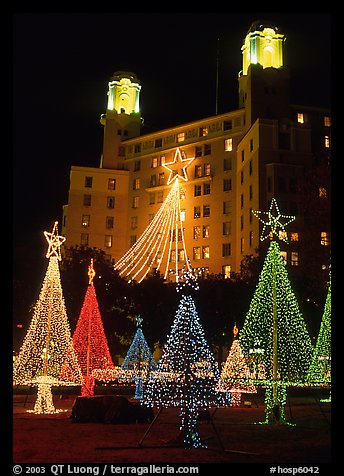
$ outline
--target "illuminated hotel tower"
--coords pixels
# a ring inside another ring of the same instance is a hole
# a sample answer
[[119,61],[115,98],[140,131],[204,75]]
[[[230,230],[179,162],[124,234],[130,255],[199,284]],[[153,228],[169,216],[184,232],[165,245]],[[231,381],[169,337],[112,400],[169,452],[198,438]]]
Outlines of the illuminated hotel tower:
[[[165,165],[172,163],[178,154],[189,164],[180,191],[180,219],[187,252],[192,266],[229,276],[231,271],[240,272],[240,265],[246,254],[255,256],[260,246],[260,223],[252,218],[252,210],[268,210],[272,197],[277,199],[281,213],[297,216],[290,230],[289,245],[281,249],[286,262],[292,266],[303,266],[306,262],[301,255],[304,233],[314,227],[307,239],[315,240],[319,253],[325,256],[330,247],[330,224],[325,219],[309,222],[303,213],[305,172],[311,169],[315,157],[329,163],[330,149],[330,114],[328,110],[291,104],[289,71],[284,62],[285,37],[276,27],[257,21],[252,24],[245,37],[242,48],[242,69],[238,76],[238,109],[159,131],[143,135],[139,101],[141,86],[136,74],[117,71],[109,81],[107,111],[100,117],[104,129],[104,142],[100,167],[71,167],[68,204],[64,208],[62,233],[66,238],[66,247],[83,245],[102,249],[116,264],[140,238],[154,220],[171,189],[170,174]],[[171,258],[179,253],[177,262],[182,263],[184,258],[179,233],[175,233]],[[322,191],[322,197],[328,197],[327,185],[318,183],[316,188]]]

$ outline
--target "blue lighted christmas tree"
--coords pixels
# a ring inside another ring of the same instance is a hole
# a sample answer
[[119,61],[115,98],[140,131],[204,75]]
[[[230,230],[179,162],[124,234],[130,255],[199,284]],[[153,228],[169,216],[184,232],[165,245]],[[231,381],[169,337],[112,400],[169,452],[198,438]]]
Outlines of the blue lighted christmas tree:
[[[261,236],[262,241],[267,238],[272,240],[270,244],[253,298],[242,329],[239,338],[244,353],[247,357],[255,346],[255,342],[259,340],[262,351],[261,356],[265,373],[265,379],[257,384],[266,386],[266,423],[277,423],[285,421],[284,407],[286,403],[287,387],[291,385],[301,385],[305,383],[307,374],[310,364],[313,350],[308,332],[295,295],[292,289],[281,253],[280,246],[274,237],[284,241],[289,241],[284,227],[296,217],[281,215],[276,202],[273,198],[269,212],[253,212],[264,224]],[[267,216],[267,220],[260,218],[260,214]]]
[[151,371],[155,370],[157,364],[154,359],[144,336],[142,329],[142,319],[139,315],[136,320],[137,328],[135,335],[121,367],[122,372],[121,373],[120,379],[130,380],[131,381],[136,381],[135,398],[141,398],[143,389],[143,381],[149,377]]
[[147,406],[168,407],[180,407],[180,428],[183,441],[185,447],[204,447],[198,431],[198,417],[199,411],[212,407],[231,403],[229,396],[216,391],[216,387],[219,377],[219,371],[213,355],[205,338],[204,332],[198,316],[195,304],[190,292],[192,288],[199,289],[197,284],[191,273],[187,272],[179,281],[177,288],[182,294],[176,315],[161,358],[158,363],[157,371],[153,373],[143,392],[143,401]]

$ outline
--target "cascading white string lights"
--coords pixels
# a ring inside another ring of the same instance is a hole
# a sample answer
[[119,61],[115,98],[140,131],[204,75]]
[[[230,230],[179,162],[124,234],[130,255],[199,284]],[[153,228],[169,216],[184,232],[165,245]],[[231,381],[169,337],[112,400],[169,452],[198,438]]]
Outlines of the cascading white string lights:
[[[55,222],[52,233],[44,232],[49,245],[46,257],[50,259],[30,325],[17,358],[14,363],[13,374],[13,385],[31,385],[38,386],[38,393],[33,413],[55,413],[61,411],[54,408],[51,386],[70,385],[82,385],[82,375],[74,349],[60,280],[59,261],[61,260],[60,247],[66,238],[58,235],[57,222]],[[61,373],[63,363],[65,369],[62,377]]]
[[177,148],[172,161],[163,165],[170,173],[167,181],[167,185],[172,185],[171,190],[153,219],[131,248],[117,262],[114,267],[121,275],[140,282],[154,269],[162,273],[165,280],[173,273],[175,277],[177,283],[181,266],[186,265],[188,270],[191,271],[191,267],[189,263],[184,236],[183,221],[180,204],[180,196],[181,192],[180,183],[188,181],[187,168],[195,158],[187,158],[184,151]]

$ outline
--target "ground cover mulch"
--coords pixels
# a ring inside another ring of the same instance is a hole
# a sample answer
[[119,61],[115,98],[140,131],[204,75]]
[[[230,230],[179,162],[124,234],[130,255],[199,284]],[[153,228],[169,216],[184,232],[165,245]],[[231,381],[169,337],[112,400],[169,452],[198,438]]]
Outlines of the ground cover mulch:
[[212,422],[206,419],[200,421],[199,430],[203,442],[207,445],[206,449],[184,449],[179,443],[179,422],[178,409],[164,409],[150,428],[149,423],[110,424],[106,423],[75,423],[71,417],[72,409],[77,397],[70,395],[61,398],[54,396],[55,407],[67,411],[52,415],[36,415],[26,411],[33,408],[35,396],[13,395],[13,460],[14,464],[35,463],[182,463],[191,464],[216,463],[262,463],[310,466],[331,462],[331,403],[322,403],[311,397],[293,398],[286,407],[287,419],[296,425],[262,425],[256,423],[264,420],[264,400],[252,401],[252,407],[228,407],[216,409]]

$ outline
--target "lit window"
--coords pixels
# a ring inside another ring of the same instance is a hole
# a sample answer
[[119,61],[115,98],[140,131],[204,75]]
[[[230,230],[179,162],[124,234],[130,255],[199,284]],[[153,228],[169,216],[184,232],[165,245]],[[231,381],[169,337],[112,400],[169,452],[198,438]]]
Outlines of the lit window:
[[330,242],[330,240],[329,233],[327,232],[321,232],[321,237],[320,241],[321,245],[325,246],[329,246]]
[[208,238],[209,236],[209,225],[203,225],[203,232],[202,234],[203,238]]
[[162,173],[159,173],[158,183],[159,185],[163,185],[165,180],[165,176],[164,172],[160,172]]
[[330,127],[331,125],[331,118],[328,116],[324,116],[324,126],[326,127]]
[[196,165],[195,168],[195,177],[202,177],[202,165]]
[[223,222],[223,233],[221,234],[226,235],[226,236],[231,234],[231,222]]
[[291,252],[291,266],[298,266],[299,264],[299,256],[298,252]]
[[229,151],[233,150],[233,139],[231,138],[227,139],[225,139],[225,151],[227,152],[231,152]]
[[200,218],[201,214],[201,210],[200,206],[196,206],[195,208],[194,206],[194,218]]
[[326,188],[323,187],[319,187],[319,198],[327,198],[327,192]]
[[180,200],[185,200],[186,196],[186,192],[185,188],[181,188],[183,189],[180,189],[180,193],[179,194]]
[[185,133],[183,132],[179,133],[177,135],[177,142],[179,143],[184,141],[185,139]]
[[325,135],[324,142],[325,148],[329,148],[330,146],[330,137],[327,135]]
[[139,198],[140,197],[137,196],[133,197],[132,204],[132,208],[138,208],[139,204]]
[[163,201],[163,191],[159,191],[158,193],[157,191],[157,203],[162,203]]
[[287,232],[285,231],[280,230],[278,235],[280,240],[285,241],[287,241],[288,237],[287,239]]
[[210,257],[210,253],[209,246],[203,246],[202,249],[202,259],[209,259]]
[[200,260],[201,258],[201,248],[199,247],[193,247],[193,259],[196,260]]
[[297,122],[301,124],[305,123],[304,122],[304,114],[302,113],[297,113]]
[[185,253],[184,249],[179,249],[178,252],[178,261],[185,261]]
[[82,215],[82,226],[85,227],[89,227],[90,225],[90,215]]
[[299,236],[298,232],[291,232],[290,237],[291,241],[299,241]]
[[152,159],[151,167],[153,168],[156,168],[158,165],[158,159],[159,158],[155,157],[153,158]]
[[137,178],[133,180],[133,190],[137,190],[140,189],[140,180],[141,179]]
[[205,165],[204,163],[204,176],[210,176],[211,170],[211,168],[210,163],[206,163]]
[[112,235],[105,235],[104,247],[105,246],[107,248],[111,248],[112,246]]
[[199,131],[200,135],[200,137],[204,137],[207,136],[209,132],[209,128],[207,127],[200,127]]
[[222,267],[222,273],[226,279],[229,279],[230,277],[231,270],[231,266],[229,265],[225,265],[223,266]]
[[185,209],[182,209],[180,212],[180,221],[183,221],[181,222],[185,221],[186,213]]
[[115,190],[116,186],[116,179],[112,178],[109,178],[108,181],[108,189],[111,190]]
[[200,226],[196,226],[194,227],[193,228],[193,238],[197,240],[198,239],[200,238],[201,234],[201,228]]
[[287,252],[285,251],[281,251],[281,255],[284,266],[285,265],[287,264]]

